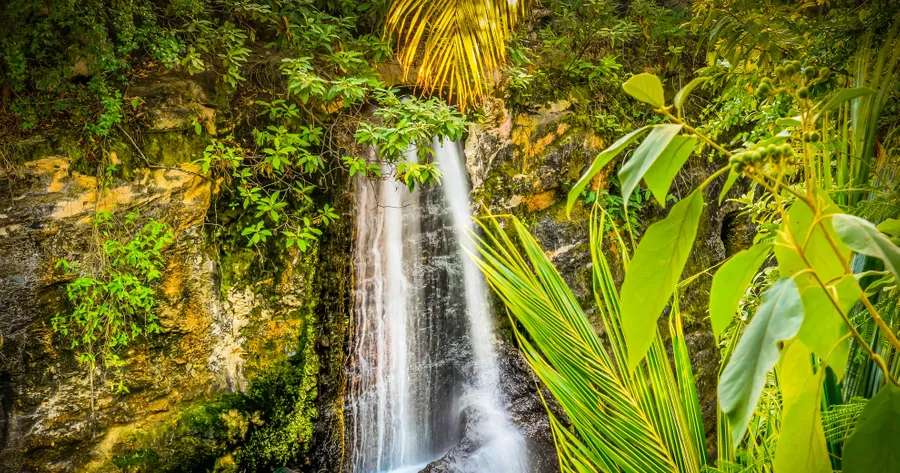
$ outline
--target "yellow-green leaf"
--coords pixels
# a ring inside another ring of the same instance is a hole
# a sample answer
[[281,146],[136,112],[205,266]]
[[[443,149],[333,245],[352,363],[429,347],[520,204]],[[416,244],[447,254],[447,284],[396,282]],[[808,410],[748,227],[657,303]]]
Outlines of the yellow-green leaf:
[[731,189],[740,175],[741,174],[731,169],[725,183],[719,195],[718,199],[718,203],[721,205],[724,199],[727,194]]
[[[846,273],[840,258],[835,253],[826,236],[826,231],[837,247],[844,261],[849,261],[851,254],[850,249],[842,243],[835,232],[830,218],[825,218],[811,230],[814,219],[813,211],[803,202],[795,201],[788,213],[788,221],[783,223],[776,239],[775,253],[782,278],[791,277],[808,267],[798,253],[792,248],[794,240],[797,246],[805,246],[806,256],[812,267],[823,281],[837,280]],[[818,205],[822,210],[822,215],[840,214],[840,209],[825,193],[817,195]],[[814,276],[811,272],[807,271],[795,279],[798,286],[801,290],[816,283]]]
[[862,254],[880,259],[884,262],[886,269],[891,271],[896,279],[900,282],[900,248],[894,244],[870,222],[861,218],[845,214],[840,214],[833,217],[834,228],[842,241],[852,250]]
[[775,473],[832,473],[826,441],[821,419],[821,380],[813,373],[809,349],[799,341],[795,340],[786,345],[778,370],[780,386],[782,390],[783,418],[781,431],[776,446],[774,465]]
[[891,236],[900,236],[900,219],[888,219],[879,224],[876,228],[880,231]]
[[679,135],[674,137],[660,155],[651,165],[644,176],[644,180],[652,194],[659,204],[664,207],[672,181],[692,153],[698,140],[696,136]]
[[[802,298],[805,316],[797,337],[818,356],[823,359],[827,358],[826,363],[831,366],[839,381],[843,375],[847,364],[850,347],[850,339],[843,337],[848,333],[849,329],[826,293],[820,286],[812,286],[802,291]],[[842,311],[847,315],[860,298],[854,275],[847,275],[828,288],[829,292],[837,299]]]
[[686,198],[674,205],[667,217],[649,227],[640,243],[628,268],[621,290],[622,327],[627,347],[628,369],[632,372],[643,358],[650,346],[656,333],[656,321],[668,302],[680,278],[696,236],[703,205],[702,191],[696,190]]
[[864,407],[853,433],[847,440],[842,460],[844,473],[897,473],[900,469],[900,389],[888,382]]
[[657,108],[663,107],[665,103],[663,87],[658,77],[649,73],[642,73],[633,76],[623,84],[623,89],[631,96],[641,101],[652,105]]
[[632,193],[649,169],[664,152],[681,130],[683,126],[679,124],[664,124],[654,126],[650,133],[636,150],[632,156],[622,167],[618,173],[621,182],[623,199],[626,206]]
[[762,243],[737,253],[728,260],[717,270],[713,279],[710,294],[710,318],[714,334],[718,337],[730,324],[738,307],[738,303],[748,288],[753,278],[762,264],[768,256],[772,247],[772,243]]
[[795,337],[802,323],[803,317],[803,307],[797,285],[792,277],[778,281],[762,295],[760,305],[744,332],[722,374],[718,389],[720,407],[727,417],[730,425],[732,445],[739,445],[766,381],[766,375],[775,365],[780,357],[777,342]]
[[593,177],[612,159],[644,133],[650,129],[650,127],[642,127],[620,138],[614,143],[603,151],[599,153],[588,170],[584,173],[568,194],[566,211],[568,217],[575,202],[584,190]]

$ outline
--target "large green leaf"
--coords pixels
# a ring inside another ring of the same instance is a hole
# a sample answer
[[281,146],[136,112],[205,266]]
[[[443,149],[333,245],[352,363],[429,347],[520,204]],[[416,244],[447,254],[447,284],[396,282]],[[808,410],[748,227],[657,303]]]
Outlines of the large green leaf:
[[665,206],[666,198],[673,180],[693,151],[698,140],[696,136],[679,135],[674,138],[650,167],[644,175],[644,180],[652,194],[656,199],[660,206]]
[[674,205],[667,217],[649,227],[640,243],[628,268],[621,290],[622,327],[627,348],[627,362],[629,371],[633,371],[649,349],[656,332],[656,321],[665,307],[678,283],[695,239],[703,206],[702,190],[695,190],[686,198]]
[[[824,360],[827,356],[826,363],[831,366],[839,381],[843,376],[847,364],[850,347],[850,339],[845,337],[849,329],[826,293],[820,286],[813,286],[802,291],[802,298],[804,309],[804,319],[797,337],[817,355]],[[828,288],[829,292],[836,297],[842,312],[849,314],[852,308],[861,297],[853,275],[847,275]]]
[[575,184],[568,194],[566,211],[568,217],[575,202],[595,175],[600,172],[605,165],[625,148],[639,137],[651,128],[646,126],[633,131],[620,138],[614,143],[603,151],[599,153],[589,168]]
[[880,259],[884,262],[886,268],[891,271],[896,279],[900,282],[900,249],[895,245],[871,223],[861,218],[845,214],[840,214],[833,217],[834,229],[844,243],[855,252]]
[[625,204],[627,206],[630,196],[642,178],[656,161],[667,149],[681,130],[684,125],[676,124],[655,125],[651,132],[636,150],[632,156],[621,168],[618,173],[622,188],[622,193]]
[[821,418],[821,380],[813,373],[809,349],[798,340],[789,343],[785,349],[778,370],[778,378],[782,393],[783,414],[781,430],[776,447],[774,466],[776,473],[832,473],[831,465]]
[[754,276],[773,248],[771,243],[762,243],[737,253],[728,260],[717,270],[713,279],[710,294],[710,315],[711,323],[715,336],[719,337],[731,322],[738,307],[738,303],[748,288]]
[[[788,212],[788,221],[784,223],[776,238],[775,252],[782,278],[791,277],[801,271],[805,271],[796,280],[797,285],[801,290],[812,285],[817,284],[813,274],[804,270],[808,267],[799,254],[789,247],[788,234],[800,246],[805,245],[805,254],[812,267],[823,281],[837,280],[846,273],[840,257],[835,253],[826,236],[826,232],[835,243],[844,260],[848,261],[851,255],[850,249],[840,241],[832,226],[831,219],[825,218],[813,228],[814,214],[808,205],[796,200]],[[825,193],[817,195],[819,206],[822,210],[822,215],[839,214],[840,210]]]
[[777,342],[795,337],[802,323],[803,317],[803,307],[797,285],[792,277],[778,281],[762,295],[760,306],[746,328],[721,376],[718,392],[720,407],[725,412],[730,424],[732,445],[739,445],[746,431],[749,420],[765,384],[766,375],[775,365],[780,357]]
[[661,108],[665,105],[663,88],[659,78],[652,74],[646,73],[642,73],[633,76],[622,85],[626,93],[639,100],[652,105],[657,108]]
[[846,442],[842,460],[844,473],[897,473],[900,469],[900,389],[889,382],[865,406],[854,431]]

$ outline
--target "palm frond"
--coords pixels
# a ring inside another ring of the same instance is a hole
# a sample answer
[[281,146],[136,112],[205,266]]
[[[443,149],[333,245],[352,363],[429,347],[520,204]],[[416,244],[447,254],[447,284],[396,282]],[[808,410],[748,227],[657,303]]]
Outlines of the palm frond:
[[631,373],[624,372],[625,348],[619,317],[619,300],[606,258],[602,252],[603,211],[594,211],[591,236],[595,297],[609,346],[607,350],[570,290],[538,244],[519,220],[513,217],[501,219],[491,217],[481,222],[485,237],[475,237],[479,254],[473,255],[494,291],[504,303],[509,313],[524,329],[516,329],[517,339],[525,357],[538,377],[559,402],[572,423],[573,430],[567,430],[555,419],[551,419],[562,472],[700,472],[706,462],[701,443],[703,433],[692,375],[677,314],[672,326],[676,368],[674,372],[659,333],[648,354],[646,365]]
[[394,0],[388,14],[387,25],[388,33],[397,37],[400,62],[408,72],[417,63],[416,82],[430,92],[442,88],[449,100],[455,98],[461,109],[465,110],[485,97],[498,78],[500,67],[506,59],[506,46],[513,29],[523,16],[528,0]]

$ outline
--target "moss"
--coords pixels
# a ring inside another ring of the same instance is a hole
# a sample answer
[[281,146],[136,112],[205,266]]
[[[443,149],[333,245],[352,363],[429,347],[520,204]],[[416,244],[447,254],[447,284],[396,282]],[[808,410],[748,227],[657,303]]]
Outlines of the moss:
[[281,466],[301,464],[313,431],[313,422],[317,415],[314,405],[317,396],[316,379],[319,368],[318,356],[315,352],[315,323],[306,323],[307,330],[299,342],[297,353],[287,359],[275,364],[257,376],[246,393],[224,394],[209,400],[189,404],[155,422],[152,427],[124,435],[114,446],[109,460],[92,471],[124,471],[138,473],[148,472],[237,471],[267,471]]

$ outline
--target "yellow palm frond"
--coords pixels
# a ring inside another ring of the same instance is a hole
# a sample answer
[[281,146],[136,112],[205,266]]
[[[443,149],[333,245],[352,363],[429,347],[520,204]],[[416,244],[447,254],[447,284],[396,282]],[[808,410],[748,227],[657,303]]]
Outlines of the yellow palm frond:
[[397,37],[399,61],[408,74],[410,69],[417,64],[416,82],[430,93],[440,88],[448,99],[455,98],[462,111],[483,99],[498,79],[500,67],[506,59],[506,45],[515,26],[523,17],[528,0],[394,0],[388,15],[387,25],[388,33]]

